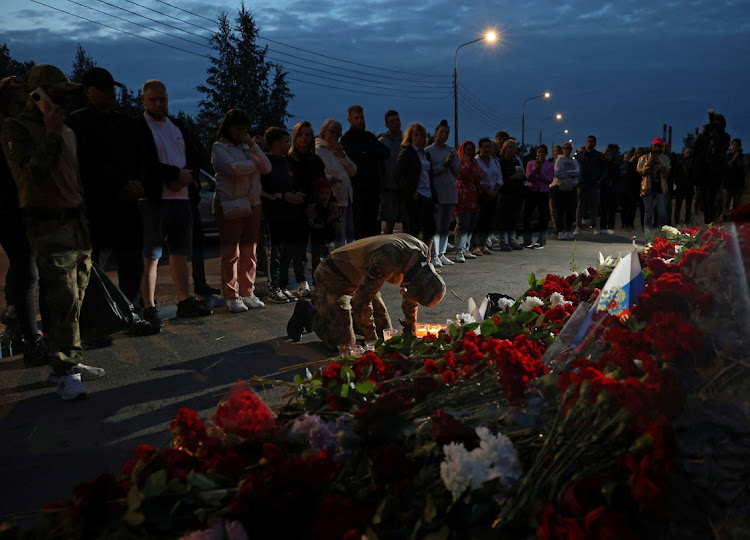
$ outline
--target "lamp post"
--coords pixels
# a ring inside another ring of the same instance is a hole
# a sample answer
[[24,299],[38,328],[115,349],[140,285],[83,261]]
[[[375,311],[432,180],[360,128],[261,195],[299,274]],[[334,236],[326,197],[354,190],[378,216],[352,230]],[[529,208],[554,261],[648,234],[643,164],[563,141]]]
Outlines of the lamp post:
[[[566,130],[558,131],[552,135],[553,139],[556,135],[560,134],[564,134],[566,135],[570,132],[569,131],[568,129],[564,129]],[[552,141],[552,146],[554,146],[554,138]]]
[[551,95],[549,91],[534,97],[527,98],[523,103],[522,120],[522,140],[521,147],[524,148],[525,146],[525,111],[526,103],[532,100],[542,98],[549,99]]
[[458,148],[459,144],[458,127],[458,61],[458,52],[462,47],[481,41],[493,42],[498,38],[495,32],[489,31],[484,36],[462,44],[458,46],[455,53],[454,74],[454,147]]
[[545,118],[540,122],[539,141],[539,145],[543,144],[542,143],[543,130],[543,123],[544,121],[553,119],[560,120],[562,119],[562,114],[559,113],[555,115]]

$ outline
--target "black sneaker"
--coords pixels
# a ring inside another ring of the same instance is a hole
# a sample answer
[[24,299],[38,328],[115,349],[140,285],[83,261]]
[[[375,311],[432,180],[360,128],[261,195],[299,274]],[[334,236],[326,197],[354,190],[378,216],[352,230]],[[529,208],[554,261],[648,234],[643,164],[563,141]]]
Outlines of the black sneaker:
[[544,244],[539,243],[535,243],[533,246],[533,249],[538,250],[540,250],[544,248]]
[[161,322],[157,316],[157,321],[149,321],[134,313],[132,320],[125,331],[129,336],[146,336],[158,334],[161,329]]
[[178,302],[177,307],[177,318],[187,318],[207,316],[213,314],[212,310],[207,307],[203,304],[199,302],[193,297],[190,297],[185,300]]
[[282,304],[289,303],[289,300],[280,289],[278,289],[269,293],[268,300],[273,303]]
[[512,250],[523,250],[524,248],[522,246],[515,242],[510,242],[509,244]]
[[203,284],[201,285],[196,285],[194,288],[195,295],[196,294],[203,297],[208,296],[217,295],[221,294],[221,290],[210,286],[207,284]]
[[25,363],[30,366],[39,366],[47,364],[49,360],[49,350],[41,335],[38,334],[32,338],[23,354],[24,360]]
[[155,307],[150,307],[148,308],[144,308],[141,315],[141,318],[153,327],[160,328],[162,327],[162,323],[158,315],[158,309]]

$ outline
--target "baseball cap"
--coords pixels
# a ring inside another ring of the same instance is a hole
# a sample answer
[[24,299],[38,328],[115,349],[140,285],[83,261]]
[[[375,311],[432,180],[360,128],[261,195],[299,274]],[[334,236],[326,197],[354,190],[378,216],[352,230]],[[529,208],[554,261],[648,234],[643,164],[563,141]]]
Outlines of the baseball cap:
[[415,300],[422,306],[431,307],[435,305],[441,301],[445,295],[446,291],[446,286],[442,278],[436,272],[432,264],[425,263],[411,278],[408,284],[406,295]]
[[58,68],[54,66],[46,64],[37,64],[32,67],[27,76],[27,81],[28,87],[32,90],[39,87],[55,88],[66,91],[73,91],[81,89],[81,85],[75,83],[69,82],[64,73]]
[[666,146],[666,143],[664,139],[660,137],[655,137],[652,141],[652,146],[655,144],[659,144],[663,146]]
[[84,73],[81,79],[82,86],[99,88],[101,90],[106,90],[111,89],[114,85],[124,89],[123,84],[114,80],[113,76],[106,69],[99,67],[93,67]]

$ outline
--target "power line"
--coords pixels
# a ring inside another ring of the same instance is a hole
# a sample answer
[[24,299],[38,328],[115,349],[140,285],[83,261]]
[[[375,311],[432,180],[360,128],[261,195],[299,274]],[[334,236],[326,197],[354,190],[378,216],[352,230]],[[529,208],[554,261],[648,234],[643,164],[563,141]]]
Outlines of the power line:
[[[321,62],[282,51],[266,46],[268,51],[285,56],[339,70],[371,76],[374,73],[336,66],[325,62]],[[207,31],[213,34],[214,32],[209,29],[182,19],[177,18],[157,10],[152,9],[137,3],[132,0],[123,0],[129,3],[182,23],[191,25],[202,30]],[[400,85],[404,87],[409,86],[419,88],[423,86],[434,88],[435,82],[417,81],[401,77],[396,77],[385,75],[376,75],[379,77],[399,81],[406,81],[410,83],[409,85]],[[154,20],[134,12],[127,10],[123,10],[146,19],[184,32],[208,40],[210,38],[184,30],[174,26]],[[283,45],[294,49],[301,50],[309,54],[317,54],[293,46],[258,36],[262,39]],[[451,86],[444,86],[448,90]],[[96,0],[105,3],[104,0]]]
[[[382,93],[370,92],[357,89],[351,89],[338,86],[332,86],[296,78],[292,77],[287,77],[288,80],[304,83],[326,88],[343,91],[354,92],[361,94],[366,94],[387,97],[392,97],[402,99],[438,100],[446,100],[451,99],[447,96],[443,97],[433,97],[411,96],[398,95]],[[351,82],[346,84],[352,84]]]
[[[261,39],[297,50],[318,56],[362,67],[390,72],[422,77],[427,77],[449,79],[453,77],[449,75],[436,75],[410,72],[379,67],[347,60],[323,54],[297,47],[259,35],[257,36]],[[204,16],[171,4],[163,0],[155,0],[158,2],[172,8],[213,23],[217,22]],[[199,27],[201,26],[193,25]]]
[[[145,37],[141,35],[93,20],[71,12],[44,3],[37,0],[29,0],[35,3],[98,25],[119,32],[157,44],[211,60],[210,56],[185,49]],[[424,96],[429,91],[421,90],[401,90],[405,92],[421,92],[420,96],[376,93],[353,89],[336,87],[299,79],[289,78],[296,81],[328,88],[336,88],[348,91],[393,97],[430,100],[439,99],[447,99],[447,96],[440,97],[434,96]],[[67,1],[93,10],[116,19],[121,20],[147,30],[157,32],[178,39],[186,39],[125,19],[79,3],[74,0]],[[342,79],[341,83],[368,88],[381,88],[389,91],[391,87],[373,87],[372,81],[364,81],[369,83],[365,84]],[[279,65],[279,67],[291,72],[296,72],[304,75],[327,79],[326,77],[313,73],[309,73]],[[345,78],[345,76],[327,71],[329,75]],[[296,66],[300,64],[286,62]],[[350,79],[361,80],[357,78],[349,77]],[[277,59],[270,57],[273,61]],[[211,49],[211,47],[201,46]]]
[[211,47],[194,41],[189,39],[180,37],[173,34],[149,27],[112,14],[78,2],[74,0],[67,0],[68,2],[91,10],[102,14],[106,16],[132,24],[147,30],[165,35],[169,37],[190,43],[209,49],[211,49]]
[[[212,47],[145,25],[111,14],[93,7],[85,5],[74,0],[66,0],[72,3],[127,23],[180,40],[197,45],[213,51]],[[418,92],[432,94],[436,94],[439,90],[416,87],[404,85],[390,85],[401,87],[400,89],[387,86],[381,86],[375,87],[387,90],[395,90],[405,92]],[[344,80],[349,79],[370,83],[383,84],[380,80],[345,75],[325,70],[318,70],[319,72],[327,74],[333,77],[344,78]],[[290,65],[303,68],[308,68],[309,66],[302,65],[291,61],[279,59],[269,55],[264,55],[269,59],[280,63],[285,66]],[[158,24],[165,24],[131,11],[120,8],[131,14],[141,17]],[[103,0],[96,0],[107,5],[118,7]],[[361,85],[357,85],[371,88],[373,84]],[[311,60],[301,59],[314,63],[320,63]],[[302,72],[300,73],[315,76],[320,76]],[[165,25],[173,28],[177,28],[169,25]],[[293,68],[289,71],[295,71]],[[341,69],[333,66],[336,69]]]
[[497,123],[503,123],[503,119],[493,111],[485,108],[477,104],[473,101],[466,95],[459,90],[459,100],[469,104],[474,107],[477,111],[482,113],[486,117],[490,118]]
[[111,3],[104,0],[95,0],[101,3],[109,6],[123,11],[127,13],[141,17],[145,19],[168,27],[194,36],[203,39],[209,39],[204,36],[183,29],[155,19],[150,18],[146,16]]
[[190,54],[204,58],[211,59],[211,57],[172,45],[148,38],[140,35],[105,24],[56,7],[45,4],[37,0],[28,0],[30,1],[51,9],[64,13],[95,24],[142,39],[156,44],[161,45]]

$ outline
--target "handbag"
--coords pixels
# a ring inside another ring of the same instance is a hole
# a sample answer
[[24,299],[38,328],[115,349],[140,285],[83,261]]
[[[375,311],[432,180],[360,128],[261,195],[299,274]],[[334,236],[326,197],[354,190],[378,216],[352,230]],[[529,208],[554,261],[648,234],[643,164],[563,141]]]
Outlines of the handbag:
[[221,201],[218,200],[221,213],[224,219],[237,219],[252,216],[252,211],[251,204],[248,197]]

